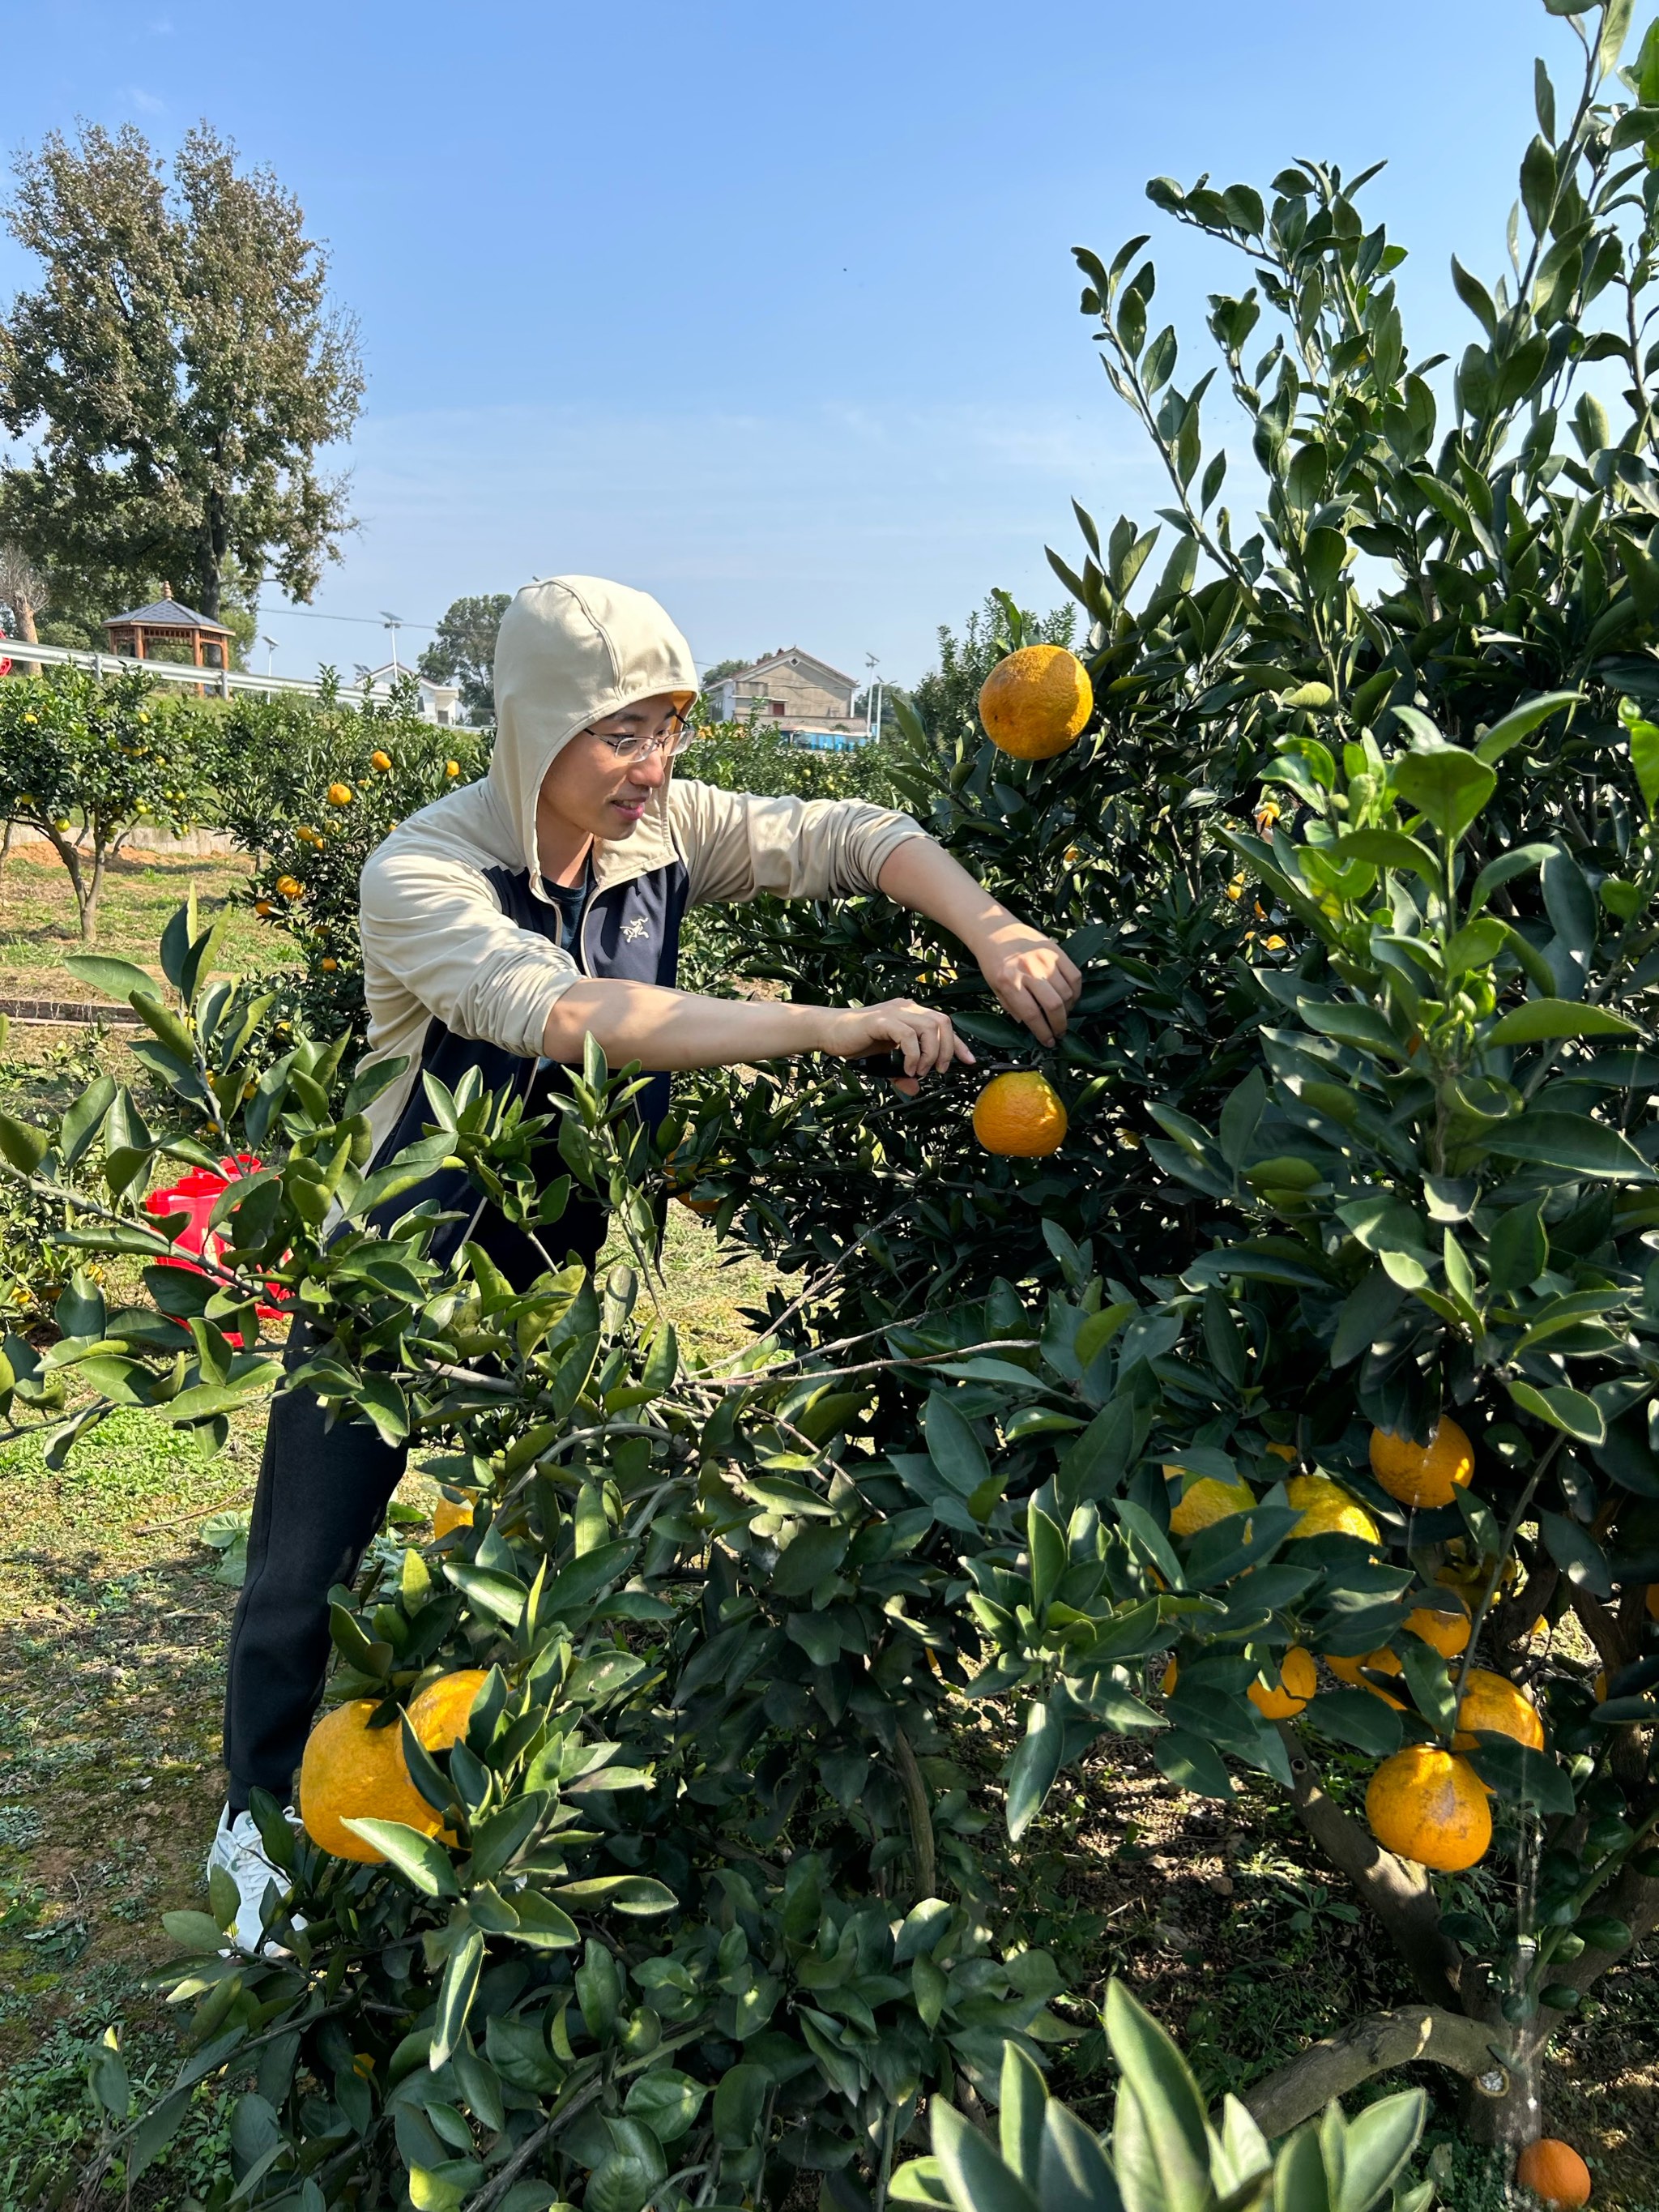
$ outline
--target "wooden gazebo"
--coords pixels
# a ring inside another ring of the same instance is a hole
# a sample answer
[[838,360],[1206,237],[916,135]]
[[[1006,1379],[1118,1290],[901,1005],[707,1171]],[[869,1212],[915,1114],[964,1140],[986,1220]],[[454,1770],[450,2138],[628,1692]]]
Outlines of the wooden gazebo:
[[[200,615],[173,599],[170,586],[163,585],[161,599],[106,620],[105,626],[111,652],[129,658],[177,660],[181,658],[198,667],[219,670],[227,667],[233,633],[225,626]],[[182,656],[176,650],[181,644],[185,649]]]

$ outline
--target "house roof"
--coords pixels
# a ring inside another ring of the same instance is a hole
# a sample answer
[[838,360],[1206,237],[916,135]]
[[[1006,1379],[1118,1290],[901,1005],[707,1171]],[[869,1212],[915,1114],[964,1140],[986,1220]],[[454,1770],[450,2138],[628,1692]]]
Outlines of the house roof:
[[798,647],[792,646],[760,659],[718,680],[737,683],[785,665],[805,666],[834,678],[836,683],[857,689],[858,679],[836,669],[820,658]]
[[226,636],[234,635],[226,626],[204,617],[173,599],[167,599],[105,619],[104,628],[135,625],[153,628],[171,627],[205,630]]

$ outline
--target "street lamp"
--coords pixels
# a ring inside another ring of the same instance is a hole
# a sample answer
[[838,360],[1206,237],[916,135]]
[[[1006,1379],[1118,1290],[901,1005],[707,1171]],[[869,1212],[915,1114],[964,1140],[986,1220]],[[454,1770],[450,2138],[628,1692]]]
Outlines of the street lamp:
[[268,647],[268,661],[267,672],[268,678],[273,672],[275,652],[277,648],[277,641],[267,635],[262,635],[260,641]]
[[878,742],[881,732],[883,698],[883,684],[878,673],[879,657],[872,653],[866,653],[866,663],[871,672],[866,713],[866,723],[872,740]]
[[400,677],[401,672],[398,660],[398,633],[404,622],[403,618],[385,610],[380,610],[383,624],[391,634],[392,644],[392,657],[394,681]]

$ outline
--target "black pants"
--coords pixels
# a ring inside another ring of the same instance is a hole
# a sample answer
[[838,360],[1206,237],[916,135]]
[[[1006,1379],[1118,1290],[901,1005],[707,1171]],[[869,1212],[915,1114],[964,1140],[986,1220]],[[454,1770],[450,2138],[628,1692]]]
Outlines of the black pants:
[[[286,1803],[323,1687],[331,1649],[327,1591],[353,1577],[407,1464],[407,1448],[386,1444],[369,1424],[338,1414],[329,1426],[322,1403],[303,1389],[276,1397],[270,1416],[247,1545],[247,1571],[229,1638],[223,1753],[233,1812],[246,1808],[251,1788],[260,1787]],[[521,1232],[486,1210],[474,1234],[510,1282],[524,1287],[543,1271],[544,1262]],[[568,1250],[591,1264],[604,1238],[606,1216],[596,1206],[572,1206],[557,1225],[556,1253]],[[302,1324],[296,1324],[285,1358],[290,1368],[311,1356],[315,1345]]]

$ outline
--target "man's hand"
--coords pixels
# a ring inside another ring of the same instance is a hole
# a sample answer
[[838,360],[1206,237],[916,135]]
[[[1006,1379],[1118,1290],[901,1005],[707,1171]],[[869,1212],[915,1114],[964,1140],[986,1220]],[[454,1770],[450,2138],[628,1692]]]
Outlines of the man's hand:
[[1082,991],[1081,972],[1058,945],[1038,932],[1010,918],[996,928],[990,941],[978,955],[985,981],[1006,1012],[1029,1029],[1041,1044],[1052,1047],[1066,1031],[1069,1012]]
[[854,1059],[890,1051],[902,1054],[907,1079],[919,1079],[930,1073],[943,1073],[956,1063],[973,1064],[974,1054],[957,1036],[947,1016],[908,1000],[896,1000],[860,1009],[823,1009],[819,1048],[839,1057]]

